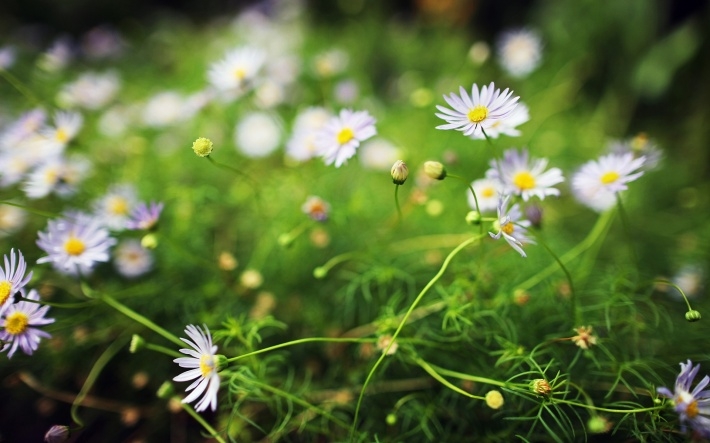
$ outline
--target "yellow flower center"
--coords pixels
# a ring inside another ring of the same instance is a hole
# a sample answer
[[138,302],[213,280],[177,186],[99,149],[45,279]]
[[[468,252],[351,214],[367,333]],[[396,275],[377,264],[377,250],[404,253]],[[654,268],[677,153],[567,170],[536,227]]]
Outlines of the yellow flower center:
[[502,226],[501,230],[506,234],[511,236],[514,231],[514,224],[512,223],[508,223],[503,226]]
[[641,133],[634,137],[631,142],[631,146],[634,151],[642,151],[646,146],[648,142],[648,138],[646,134],[645,133]]
[[607,172],[601,176],[600,181],[604,184],[610,184],[616,182],[619,178],[620,177],[619,173],[618,173],[614,171],[609,171],[611,172]]
[[84,242],[80,240],[75,237],[71,237],[65,242],[64,247],[65,251],[70,255],[76,256],[81,254],[85,251],[85,246]]
[[699,414],[699,410],[698,408],[697,401],[693,400],[691,403],[689,403],[687,407],[685,412],[688,417],[692,419],[693,418]]
[[526,171],[524,171],[516,174],[513,178],[513,182],[515,186],[521,190],[526,190],[531,189],[535,187],[536,183],[535,179],[532,174]]
[[481,195],[486,198],[490,198],[494,196],[495,195],[495,191],[493,187],[487,187],[483,189],[482,188]]
[[9,281],[5,280],[5,281],[0,282],[0,306],[2,306],[7,300],[11,294],[12,285]]
[[201,374],[203,378],[207,378],[213,372],[214,368],[213,360],[211,355],[202,355],[200,359],[200,368]]
[[242,68],[238,68],[234,70],[234,75],[237,80],[241,81],[245,79],[246,75],[246,71]]
[[64,129],[60,128],[56,131],[55,137],[57,141],[61,143],[65,143],[68,141],[69,137],[68,133],[64,130]]
[[109,203],[109,212],[116,215],[124,215],[128,213],[128,203],[125,198],[116,196],[111,199]]
[[354,138],[354,133],[351,129],[346,127],[341,130],[337,135],[337,139],[338,143],[342,145],[348,142]]
[[24,312],[16,311],[6,317],[5,328],[7,332],[13,335],[17,335],[21,334],[26,330],[29,323],[29,318]]
[[467,116],[469,120],[473,123],[479,123],[487,118],[488,110],[486,106],[481,105],[477,105],[472,109],[468,112]]

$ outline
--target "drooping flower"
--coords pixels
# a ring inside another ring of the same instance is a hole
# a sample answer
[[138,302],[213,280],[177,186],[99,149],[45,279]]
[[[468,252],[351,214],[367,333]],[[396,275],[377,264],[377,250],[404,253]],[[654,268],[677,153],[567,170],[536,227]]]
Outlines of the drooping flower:
[[312,219],[316,221],[323,221],[327,220],[330,210],[330,205],[324,200],[317,196],[309,196],[306,201],[301,207],[302,211],[306,214]]
[[151,202],[149,207],[146,203],[140,202],[134,207],[129,220],[126,225],[127,229],[136,230],[153,230],[157,225],[159,218],[164,206],[162,202],[157,203],[155,202]]
[[177,376],[172,380],[180,382],[195,380],[191,385],[186,388],[186,392],[192,391],[187,397],[183,399],[181,403],[190,403],[202,397],[196,404],[195,410],[201,412],[209,407],[214,411],[217,406],[217,395],[219,390],[220,378],[218,373],[217,346],[213,344],[209,330],[205,325],[204,330],[194,325],[187,325],[185,332],[189,339],[180,338],[191,347],[184,348],[179,351],[189,356],[172,360],[183,368],[188,368],[188,370]]
[[323,157],[326,165],[335,164],[335,167],[339,167],[355,154],[362,141],[376,135],[375,120],[367,111],[353,111],[349,109],[342,109],[338,116],[331,118],[316,135],[314,141],[318,154]]
[[557,168],[551,168],[545,172],[548,163],[547,159],[530,159],[526,148],[519,152],[515,148],[504,151],[504,158],[499,160],[492,159],[490,163],[491,168],[486,173],[487,178],[499,181],[502,186],[502,193],[519,195],[526,201],[535,196],[542,199],[550,195],[558,196],[561,192],[553,186],[564,181],[561,170]]
[[513,77],[525,77],[539,66],[542,52],[542,42],[538,33],[528,29],[518,29],[504,32],[500,37],[497,45],[499,60],[503,68]]
[[35,302],[40,300],[39,294],[33,288],[25,297],[23,289],[21,293],[25,299],[36,301],[22,301],[9,305],[5,310],[0,321],[0,325],[3,329],[0,333],[0,341],[6,343],[0,352],[3,352],[9,349],[8,358],[12,357],[19,347],[25,354],[30,355],[37,349],[41,338],[49,338],[52,336],[36,327],[52,323],[56,320],[49,318],[44,318],[50,306],[44,306]]
[[498,219],[496,223],[498,231],[497,234],[489,233],[494,239],[498,239],[502,236],[508,244],[524,257],[527,257],[522,248],[523,244],[528,243],[536,243],[527,236],[527,229],[530,225],[530,221],[522,219],[522,215],[518,203],[514,204],[509,210],[507,206],[510,196],[501,196],[498,206]]
[[21,290],[30,280],[32,276],[31,271],[25,275],[26,269],[26,263],[22,254],[18,249],[17,261],[14,249],[11,249],[9,261],[7,255],[4,256],[4,268],[0,267],[0,312],[10,304],[12,303],[12,296]]
[[108,230],[102,226],[98,219],[84,214],[74,214],[61,219],[49,221],[46,232],[38,232],[37,245],[49,255],[36,261],[40,263],[51,263],[58,271],[71,275],[86,275],[90,273],[96,263],[109,261],[109,248],[115,244],[116,240],[110,237]]
[[628,152],[624,154],[609,154],[587,163],[572,177],[572,188],[579,201],[597,211],[606,210],[615,203],[615,194],[627,189],[627,183],[635,180],[641,176],[644,172],[639,170],[644,163],[645,157],[634,158],[632,153]]
[[698,433],[705,438],[710,438],[710,390],[705,389],[710,382],[710,376],[705,376],[691,392],[691,386],[700,368],[700,365],[693,366],[692,360],[688,359],[686,363],[680,363],[681,370],[677,377],[674,392],[665,387],[661,387],[657,388],[657,393],[673,400],[675,410],[679,415],[683,432],[685,432],[688,424]]
[[448,123],[435,128],[444,130],[455,129],[463,132],[465,136],[485,137],[484,132],[498,122],[510,115],[517,105],[518,97],[512,97],[513,91],[506,88],[502,93],[492,82],[488,86],[483,86],[479,92],[477,84],[473,84],[470,96],[463,87],[460,87],[459,95],[452,93],[448,96],[444,95],[444,99],[453,109],[438,105],[436,106],[439,111],[436,115]]

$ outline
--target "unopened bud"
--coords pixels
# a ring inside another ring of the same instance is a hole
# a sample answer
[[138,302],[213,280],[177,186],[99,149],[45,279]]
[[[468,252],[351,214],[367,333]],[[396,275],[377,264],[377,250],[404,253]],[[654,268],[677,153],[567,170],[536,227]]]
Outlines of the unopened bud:
[[394,184],[399,185],[404,184],[408,177],[409,172],[407,166],[403,160],[397,160],[394,164],[391,169],[391,173],[392,179]]
[[141,246],[146,249],[153,249],[157,248],[158,244],[158,238],[155,234],[151,233],[150,234],[146,234],[141,240]]
[[701,314],[696,310],[691,310],[687,312],[686,311],[685,317],[688,322],[695,322],[700,320],[701,318]]
[[316,279],[320,279],[324,278],[327,275],[328,271],[326,268],[320,267],[318,267],[314,269],[313,274]]
[[174,393],[174,389],[173,384],[169,381],[165,381],[165,382],[161,384],[156,393],[157,397],[163,399],[167,398],[173,395]]
[[488,407],[492,409],[499,409],[503,406],[504,402],[504,398],[500,392],[496,390],[490,390],[485,396],[485,401]]
[[465,219],[466,223],[470,225],[480,225],[482,218],[480,212],[476,211],[469,211],[466,216]]
[[393,413],[391,413],[386,416],[386,423],[391,426],[395,425],[397,422],[397,416]]
[[140,336],[136,334],[134,334],[131,339],[130,345],[129,348],[130,353],[135,353],[139,351],[145,347],[145,340]]
[[209,138],[200,137],[193,143],[192,148],[195,154],[200,157],[205,157],[211,154],[213,147],[213,143]]
[[535,379],[530,382],[529,386],[531,391],[539,395],[547,396],[547,395],[551,394],[552,390],[551,386],[550,386],[548,381],[544,379]]
[[438,180],[442,180],[446,177],[447,173],[445,168],[443,164],[439,162],[432,161],[428,161],[424,163],[424,171],[427,176],[433,179]]

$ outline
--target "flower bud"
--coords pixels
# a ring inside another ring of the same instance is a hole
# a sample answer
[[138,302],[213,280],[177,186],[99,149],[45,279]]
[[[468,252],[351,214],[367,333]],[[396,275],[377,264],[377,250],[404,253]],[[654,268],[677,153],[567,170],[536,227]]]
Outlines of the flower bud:
[[158,238],[155,234],[151,233],[150,234],[146,234],[141,240],[141,246],[146,249],[153,249],[157,248],[158,244]]
[[205,157],[210,155],[213,149],[213,142],[209,139],[202,137],[200,137],[193,143],[192,148],[195,154],[200,157]]
[[397,423],[397,416],[393,413],[391,413],[386,416],[386,423],[391,426],[392,426]]
[[322,267],[318,267],[314,269],[313,274],[316,279],[321,279],[325,277],[328,273],[328,269]]
[[485,396],[485,401],[488,407],[492,409],[499,409],[503,406],[504,402],[504,398],[500,392],[496,390],[490,390]]
[[686,311],[685,317],[688,322],[695,322],[700,320],[701,318],[701,314],[696,310],[691,310],[687,312]]
[[174,393],[174,389],[173,384],[169,381],[165,381],[165,382],[161,384],[156,393],[157,397],[163,399],[167,398],[173,395]]
[[476,225],[480,225],[482,220],[482,217],[479,211],[471,211],[469,212],[468,212],[465,218],[466,223],[473,226]]
[[443,164],[439,162],[432,161],[428,161],[424,163],[424,171],[427,176],[433,179],[438,180],[442,180],[446,177],[447,173],[445,168]]
[[134,334],[131,339],[129,350],[130,353],[135,353],[141,350],[145,347],[145,340],[140,336],[138,334]]
[[611,428],[612,424],[605,418],[601,416],[592,416],[587,423],[587,430],[592,434],[602,434],[608,432]]
[[46,433],[43,440],[47,443],[59,443],[64,442],[68,439],[70,432],[68,426],[62,425],[53,425]]
[[548,381],[544,379],[535,379],[530,382],[529,386],[531,391],[539,395],[547,396],[547,395],[551,394],[552,390],[551,386],[550,386]]
[[391,173],[392,179],[394,184],[400,185],[404,184],[408,177],[409,172],[405,162],[401,160],[397,160],[394,164],[391,169]]

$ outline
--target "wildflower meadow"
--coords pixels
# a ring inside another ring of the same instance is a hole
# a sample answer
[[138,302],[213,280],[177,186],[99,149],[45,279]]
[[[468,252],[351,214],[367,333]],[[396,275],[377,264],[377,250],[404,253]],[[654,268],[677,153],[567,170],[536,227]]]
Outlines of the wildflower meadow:
[[198,19],[178,14],[157,14],[67,33],[9,20],[0,36],[0,372],[4,400],[0,406],[0,440],[11,442],[697,442],[710,440],[710,355],[707,348],[710,303],[705,295],[710,262],[709,63],[710,7],[662,1],[534,1],[515,11],[496,2],[419,0],[410,2],[266,0]]

